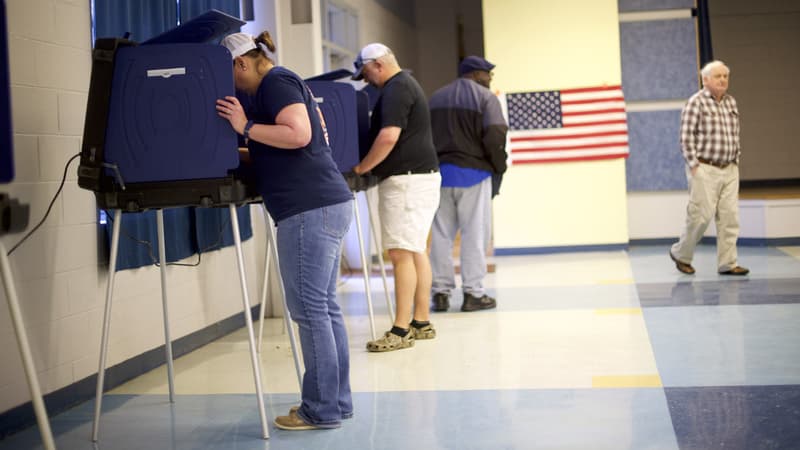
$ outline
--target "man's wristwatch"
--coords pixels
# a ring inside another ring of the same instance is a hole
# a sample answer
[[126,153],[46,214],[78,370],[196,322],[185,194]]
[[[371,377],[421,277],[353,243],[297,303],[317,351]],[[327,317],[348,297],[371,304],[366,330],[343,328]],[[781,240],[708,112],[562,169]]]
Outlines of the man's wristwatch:
[[251,118],[251,120],[248,120],[243,130],[243,135],[245,144],[246,146],[249,142],[249,134],[250,130],[254,124],[254,122]]

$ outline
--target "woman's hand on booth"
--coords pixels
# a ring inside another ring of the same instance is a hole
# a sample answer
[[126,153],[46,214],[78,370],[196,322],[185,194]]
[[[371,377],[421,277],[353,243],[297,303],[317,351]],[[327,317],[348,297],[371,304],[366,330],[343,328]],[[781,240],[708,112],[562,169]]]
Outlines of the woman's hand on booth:
[[218,99],[216,102],[216,108],[220,117],[228,120],[236,132],[240,134],[243,134],[245,126],[248,120],[238,99],[233,96],[227,96],[223,99]]

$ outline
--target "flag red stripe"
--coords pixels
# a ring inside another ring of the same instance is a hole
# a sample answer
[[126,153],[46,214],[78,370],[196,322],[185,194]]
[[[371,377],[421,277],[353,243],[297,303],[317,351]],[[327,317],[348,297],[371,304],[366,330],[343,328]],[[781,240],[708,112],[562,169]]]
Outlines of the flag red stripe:
[[573,150],[579,150],[614,147],[619,147],[628,144],[627,139],[623,142],[590,144],[573,146],[558,146],[534,148],[517,148],[512,146],[511,153],[528,153],[537,152]]
[[570,100],[564,101],[562,98],[561,104],[564,105],[590,104],[594,103],[598,103],[616,101],[624,101],[624,99],[621,95],[617,97],[613,97],[593,99],[574,100]]
[[513,137],[511,138],[511,142],[538,141],[572,139],[595,137],[602,137],[622,135],[627,136],[627,131],[623,130],[618,131],[601,132],[593,133],[550,136]]
[[587,111],[569,112],[562,112],[562,116],[566,117],[569,116],[578,116],[602,114],[611,113],[616,113],[625,112],[625,108],[610,108],[612,109],[594,110]]
[[606,86],[594,87],[582,88],[568,89],[560,90],[561,93],[571,94],[574,93],[599,92],[601,91],[620,90],[622,85],[616,85],[614,86]]
[[623,158],[627,158],[629,154],[625,153],[620,154],[597,155],[578,157],[571,157],[555,158],[545,159],[527,160],[513,161],[511,165],[523,164],[546,163],[562,162],[581,161],[588,161],[612,159]]

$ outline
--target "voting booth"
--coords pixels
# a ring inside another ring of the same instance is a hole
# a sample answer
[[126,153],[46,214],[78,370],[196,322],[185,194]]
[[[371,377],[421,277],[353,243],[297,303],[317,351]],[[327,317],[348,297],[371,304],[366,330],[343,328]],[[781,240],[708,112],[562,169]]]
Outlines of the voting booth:
[[[249,339],[253,373],[263,438],[268,438],[259,361],[257,356],[236,210],[237,206],[261,200],[253,188],[236,176],[239,160],[237,134],[226,120],[218,116],[215,107],[217,98],[235,95],[231,53],[217,42],[225,35],[237,31],[244,22],[234,17],[212,10],[160,35],[142,43],[116,38],[98,38],[92,53],[92,69],[78,179],[79,186],[94,192],[99,207],[113,211],[113,219],[108,280],[99,364],[92,441],[98,441],[112,301],[122,213],[156,209],[166,356],[170,401],[174,402],[172,355],[168,316],[163,209],[188,206],[213,207],[229,207],[242,295],[242,302]],[[299,365],[293,329],[288,325],[298,376]],[[274,234],[268,232],[268,247],[277,258]]]
[[225,35],[238,30],[244,22],[220,12],[210,11],[174,29],[140,44],[123,39],[97,38],[92,55],[92,70],[78,179],[79,186],[94,191],[100,208],[121,209],[131,212],[152,208],[183,206],[226,206],[232,203],[243,203],[257,195],[231,174],[239,165],[237,135],[228,122],[216,115],[215,99],[235,94],[230,53],[215,42]]

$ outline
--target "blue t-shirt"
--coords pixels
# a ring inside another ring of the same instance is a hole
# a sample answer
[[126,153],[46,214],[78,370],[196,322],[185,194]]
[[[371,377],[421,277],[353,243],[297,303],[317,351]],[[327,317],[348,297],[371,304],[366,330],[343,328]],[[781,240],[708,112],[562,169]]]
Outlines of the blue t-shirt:
[[441,186],[446,187],[466,188],[476,185],[492,175],[490,172],[480,169],[460,167],[454,164],[444,163],[440,163],[440,170],[442,179]]
[[281,149],[250,140],[248,147],[255,174],[258,189],[272,218],[277,222],[302,212],[351,200],[352,195],[341,173],[333,160],[331,150],[326,141],[325,132],[321,124],[317,107],[310,90],[297,75],[285,68],[276,66],[265,75],[252,101],[248,113],[248,118],[254,120],[255,124],[276,125],[275,119],[282,109],[292,104],[301,103],[306,106],[312,129],[312,139],[306,147],[295,149]]

